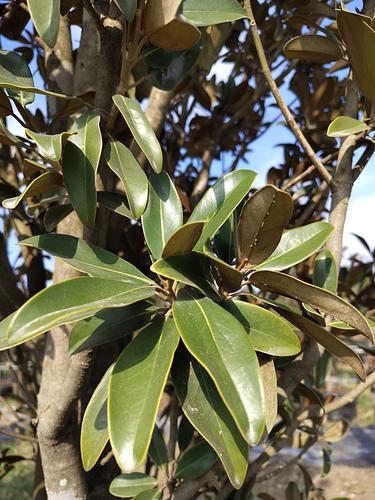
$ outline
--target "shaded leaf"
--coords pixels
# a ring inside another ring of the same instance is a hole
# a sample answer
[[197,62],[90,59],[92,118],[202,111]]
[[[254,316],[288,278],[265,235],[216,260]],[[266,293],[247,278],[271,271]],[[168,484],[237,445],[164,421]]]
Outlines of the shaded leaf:
[[284,232],[279,244],[276,249],[268,259],[261,264],[257,266],[257,269],[264,269],[278,271],[289,268],[306,259],[317,251],[328,239],[333,229],[331,225],[325,222],[316,222],[293,229]]
[[146,242],[152,254],[156,259],[160,258],[169,239],[183,223],[183,213],[180,199],[173,183],[166,171],[159,174],[151,173],[149,180],[149,198],[147,206],[142,218],[142,226]]
[[100,116],[93,112],[88,112],[80,116],[71,130],[77,133],[69,138],[65,146],[62,163],[64,179],[70,200],[78,216],[87,227],[93,227],[95,223],[97,198],[96,195],[96,176],[102,149],[102,138],[99,124],[100,122]]
[[58,283],[43,290],[35,295],[19,308],[10,325],[8,333],[11,342],[22,343],[55,327],[90,317],[100,310],[105,308],[125,306],[151,297],[154,293],[154,289],[147,285],[140,285],[138,280],[135,284],[123,283],[125,282],[86,277],[81,277]]
[[350,366],[358,375],[364,381],[366,377],[366,375],[363,364],[359,356],[347,345],[335,336],[317,324],[304,317],[285,310],[279,312],[287,319],[296,326],[304,333],[326,348],[331,354],[335,355]]
[[111,483],[109,489],[110,493],[115,496],[123,498],[126,497],[132,497],[144,491],[150,490],[154,488],[157,484],[157,482],[154,478],[142,473],[138,472],[127,474],[122,474],[116,477]]
[[338,284],[338,275],[336,262],[332,252],[328,250],[324,250],[323,252],[319,253],[315,259],[314,263],[313,280],[313,284],[321,288],[323,288],[333,293],[336,293]]
[[62,153],[63,148],[67,140],[70,136],[74,134],[73,132],[64,132],[59,134],[49,135],[37,133],[29,129],[25,129],[26,135],[35,141],[40,150],[45,157],[53,161],[58,161],[61,159]]
[[117,193],[103,191],[99,191],[97,194],[98,203],[104,207],[122,216],[126,217],[130,219],[134,219],[134,216],[130,210],[128,206],[126,198],[122,195]]
[[234,421],[219,395],[208,373],[196,362],[178,356],[177,362],[173,365],[172,370],[173,379],[184,414],[191,423],[204,438],[216,451],[233,486],[238,489],[243,485],[248,465],[248,447],[238,430]]
[[124,15],[127,20],[127,21],[132,22],[134,19],[137,7],[137,0],[114,0],[120,10]]
[[158,308],[152,306],[146,302],[141,302],[121,308],[117,308],[100,311],[90,318],[79,322],[72,329],[69,336],[69,353],[74,354],[90,348],[117,340],[131,334],[148,323],[153,313],[157,312]]
[[208,443],[202,443],[187,450],[178,461],[175,473],[175,477],[179,479],[188,480],[194,479],[200,476],[206,472],[217,462],[218,458],[216,453]]
[[45,213],[43,221],[44,227],[47,232],[52,232],[62,220],[64,220],[73,210],[72,204],[67,204],[51,206]]
[[327,135],[330,137],[346,137],[350,135],[360,133],[369,130],[368,125],[364,122],[353,118],[348,116],[339,116],[332,121],[329,126],[327,130]]
[[109,439],[108,429],[107,408],[107,399],[109,379],[114,365],[111,365],[97,386],[86,408],[82,421],[80,443],[82,463],[85,471],[91,470],[97,462],[105,447]]
[[238,248],[239,264],[247,268],[254,266],[261,263],[271,255],[276,248],[289,221],[292,215],[293,207],[293,202],[291,196],[287,193],[280,190],[271,185],[268,185],[263,188],[258,190],[244,205],[239,220],[237,232],[238,232],[237,240]]
[[161,492],[156,488],[155,488],[151,490],[147,490],[137,494],[133,499],[134,500],[157,500],[161,499]]
[[61,234],[43,234],[43,235],[31,237],[21,241],[23,245],[36,247],[46,252],[59,258],[79,271],[84,272],[92,276],[99,277],[142,285],[143,284],[151,284],[152,280],[149,279],[134,266],[118,256],[106,250],[75,237]]
[[50,0],[47,2],[44,0],[27,0],[27,2],[31,18],[37,32],[44,42],[51,48],[55,46],[59,32],[60,20],[60,0]]
[[229,217],[249,191],[257,173],[247,170],[238,170],[228,174],[221,178],[211,187],[207,191],[194,209],[189,219],[189,222],[200,220],[208,220],[195,247],[196,250],[202,250],[208,240],[210,240]]
[[312,62],[324,64],[341,59],[342,55],[339,45],[332,40],[332,39],[325,36],[313,34],[315,35],[302,35],[293,38],[286,43],[283,49],[284,55],[289,58],[296,58]]
[[33,180],[24,190],[20,195],[12,198],[5,199],[2,203],[3,207],[10,210],[15,209],[22,200],[28,198],[40,196],[46,193],[51,192],[55,190],[63,184],[63,178],[59,173],[55,172],[46,172],[41,175]]
[[328,291],[306,283],[296,278],[279,272],[263,271],[258,271],[251,275],[249,279],[251,284],[265,291],[275,292],[295,299],[307,303],[333,317],[346,322],[363,334],[372,340],[372,332],[364,316],[354,307],[338,296]]
[[219,4],[216,0],[206,0],[203,2],[199,0],[185,0],[183,4],[183,15],[193,23],[198,26],[208,26],[221,23],[234,21],[246,17],[245,11],[237,0],[221,0]]
[[12,114],[12,107],[10,101],[8,97],[2,89],[0,89],[0,117],[2,118]]
[[242,326],[233,316],[207,297],[202,297],[192,291],[183,288],[178,295],[177,299],[173,304],[173,314],[183,342],[192,355],[203,365],[213,379],[218,390],[244,437],[250,445],[259,442],[264,429],[264,398],[260,381],[260,373],[258,361],[245,330]]
[[277,418],[278,410],[277,380],[277,377],[274,363],[271,357],[262,357],[260,360],[260,368],[261,378],[265,399],[265,423],[267,432],[270,433],[274,425]]
[[275,356],[292,356],[298,354],[301,349],[300,341],[290,324],[272,312],[256,305],[236,300],[229,300],[223,303],[224,307],[234,316],[240,321],[249,335],[250,341],[253,347],[256,351]]
[[119,95],[113,96],[113,101],[125,120],[134,138],[145,155],[150,164],[156,173],[160,173],[163,165],[163,160],[162,151],[158,140],[140,105],[137,100],[133,98],[129,98]]
[[202,232],[204,225],[204,221],[197,221],[185,224],[176,230],[171,236],[166,243],[162,253],[162,258],[167,258],[176,255],[181,255],[189,253],[193,249],[199,238]]
[[234,292],[240,289],[242,284],[242,275],[239,271],[222,260],[210,251],[208,249],[204,249],[203,255],[209,260],[213,269],[213,273],[216,280],[225,291],[230,292]]
[[12,95],[19,101],[22,106],[26,106],[34,101],[34,94],[27,91],[27,89],[34,86],[33,78],[29,68],[22,56],[17,53],[12,51],[0,50],[0,87],[8,89],[12,89]]
[[149,450],[149,454],[154,463],[159,466],[162,466],[168,463],[168,454],[166,445],[163,436],[162,432],[157,425],[155,425],[151,441]]
[[148,180],[143,170],[129,149],[119,141],[111,140],[107,145],[104,151],[105,158],[110,168],[120,179],[123,185],[129,204],[132,213],[137,220],[142,215],[146,207],[148,196]]
[[[178,430],[178,445],[180,450],[182,451],[186,449],[188,447],[192,440],[194,436],[194,428],[190,422],[186,417],[187,416],[183,415],[180,421],[179,427]],[[172,367],[172,374],[173,372],[173,365]]]
[[323,437],[325,441],[332,443],[340,441],[346,435],[350,428],[349,423],[344,420],[329,422],[325,430]]
[[167,320],[161,319],[155,321],[134,338],[132,342],[126,347],[116,362],[110,379],[108,408],[109,414],[109,429],[111,445],[117,462],[123,471],[132,471],[143,463],[146,457],[151,440],[160,401],[167,378],[179,340],[179,335],[172,319]]

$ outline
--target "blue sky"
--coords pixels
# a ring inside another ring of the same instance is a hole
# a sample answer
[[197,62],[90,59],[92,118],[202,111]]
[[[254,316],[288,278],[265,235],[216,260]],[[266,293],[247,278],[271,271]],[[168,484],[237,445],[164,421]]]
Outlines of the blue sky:
[[[375,159],[372,159],[356,183],[354,187],[347,220],[344,245],[350,249],[346,254],[357,252],[363,254],[363,250],[351,233],[356,232],[368,240],[370,246],[375,247],[375,233],[367,215],[375,213]],[[265,176],[270,167],[278,165],[282,160],[282,148],[277,147],[277,144],[294,140],[290,131],[279,121],[275,119],[275,122],[264,135],[252,144],[251,150],[247,155],[247,163],[241,161],[240,168],[249,168],[259,173],[256,183],[258,188],[265,183]],[[230,66],[219,62],[212,70],[218,80],[227,80]],[[37,95],[34,103],[30,107],[31,111],[39,107],[45,110],[45,97]],[[11,50],[19,44],[0,37],[2,48]],[[36,86],[42,86],[42,82],[38,74],[35,61],[31,65]],[[9,120],[8,125],[14,133],[21,134],[22,130],[15,120]],[[347,5],[349,9],[362,8],[362,0],[354,0]],[[290,102],[295,97],[285,87],[282,91],[286,102]],[[79,29],[74,29],[72,35],[75,48],[79,43]],[[269,108],[269,117],[273,119],[280,114],[273,108]],[[221,169],[220,161],[216,166]],[[272,97],[269,102],[272,103]]]

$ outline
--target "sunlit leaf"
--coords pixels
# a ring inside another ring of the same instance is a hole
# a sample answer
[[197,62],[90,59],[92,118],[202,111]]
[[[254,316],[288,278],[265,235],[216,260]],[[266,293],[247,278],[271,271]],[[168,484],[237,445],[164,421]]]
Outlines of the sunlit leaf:
[[313,284],[321,288],[323,288],[331,292],[336,293],[338,284],[338,274],[336,262],[334,256],[330,250],[325,250],[320,253],[316,256],[314,263],[313,280]]
[[331,137],[345,137],[353,134],[357,134],[369,130],[368,125],[364,122],[353,118],[348,116],[339,116],[332,121],[329,126],[327,130],[327,135]]
[[265,423],[267,432],[270,433],[274,425],[277,418],[278,410],[277,378],[274,362],[273,362],[272,358],[266,357],[260,359],[260,368],[261,378],[265,399]]
[[26,106],[34,101],[34,94],[27,91],[34,86],[33,78],[29,68],[22,56],[15,52],[4,50],[0,50],[0,87],[8,89],[12,89],[12,94],[19,101],[22,106]]
[[63,185],[63,178],[59,173],[55,172],[46,172],[41,175],[33,180],[24,190],[19,196],[3,200],[2,204],[4,208],[10,209],[15,209],[22,200],[33,197],[38,197],[46,193],[54,191],[58,188]]
[[123,498],[128,497],[132,497],[136,495],[145,491],[152,490],[157,484],[155,479],[145,474],[138,472],[127,474],[122,474],[114,479],[111,483],[109,489],[110,493],[116,497],[120,497]]
[[220,0],[219,4],[216,0],[206,0],[203,2],[200,0],[185,0],[183,4],[183,13],[185,17],[198,26],[208,26],[221,23],[234,21],[246,17],[245,11],[237,0]]
[[59,134],[49,135],[37,133],[29,129],[25,129],[27,136],[34,140],[42,153],[45,157],[53,161],[58,161],[61,159],[63,148],[67,140],[74,132],[64,132]]
[[48,0],[47,2],[44,0],[27,0],[30,15],[36,30],[44,42],[51,48],[55,47],[58,35],[60,23],[60,0]]

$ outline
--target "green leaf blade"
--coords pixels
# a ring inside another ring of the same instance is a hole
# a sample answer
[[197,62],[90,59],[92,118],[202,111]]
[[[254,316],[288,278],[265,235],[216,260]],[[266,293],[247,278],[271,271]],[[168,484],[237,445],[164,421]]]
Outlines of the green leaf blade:
[[179,479],[186,480],[194,479],[202,475],[214,465],[218,459],[217,455],[208,443],[201,443],[185,452],[178,462],[175,473],[175,477]]
[[60,23],[60,0],[50,0],[46,3],[45,0],[27,0],[30,15],[36,30],[45,43],[51,48],[55,47],[58,35]]
[[145,474],[138,472],[127,474],[122,474],[116,477],[111,483],[109,489],[110,493],[116,497],[120,497],[122,498],[129,497],[133,497],[146,491],[151,490],[158,484],[155,479]]
[[191,22],[198,26],[208,26],[226,22],[230,22],[247,17],[245,11],[237,0],[221,0],[219,4],[216,0],[205,0],[205,2],[201,2],[200,0],[185,0],[183,4],[183,15]]

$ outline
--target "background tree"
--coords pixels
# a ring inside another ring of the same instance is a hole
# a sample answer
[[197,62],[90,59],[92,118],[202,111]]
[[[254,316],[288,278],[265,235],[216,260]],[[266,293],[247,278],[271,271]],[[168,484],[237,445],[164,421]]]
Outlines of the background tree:
[[[25,437],[36,441],[36,495],[52,499],[121,497],[191,499],[207,493],[220,498],[247,498],[264,464],[294,438],[301,438],[301,455],[319,441],[328,461],[327,415],[351,401],[374,382],[374,372],[368,375],[357,351],[373,353],[371,319],[374,306],[372,267],[355,261],[350,271],[340,270],[343,229],[352,186],[373,155],[374,45],[373,17],[375,2],[366,0],[361,14],[335,8],[335,2],[303,1],[172,0],[52,1],[31,0],[1,3],[1,33],[6,49],[0,52],[1,153],[0,190],[3,206],[0,347],[18,369],[18,396],[34,427]],[[284,163],[268,172],[268,185],[253,192],[254,172],[243,168],[250,146],[279,118],[295,134],[295,141],[283,145]],[[331,354],[344,360],[362,380],[353,391],[334,401],[323,386]],[[212,66],[220,61],[232,64],[228,81],[218,83],[210,76]],[[265,450],[248,466],[248,448],[262,442]],[[279,89],[288,87],[296,98],[288,108]],[[22,242],[16,264],[11,264],[15,238]],[[15,119],[23,131],[16,135],[9,128]],[[58,257],[51,273],[46,254]],[[268,117],[276,102],[279,116]],[[314,487],[306,480],[307,493]]]

